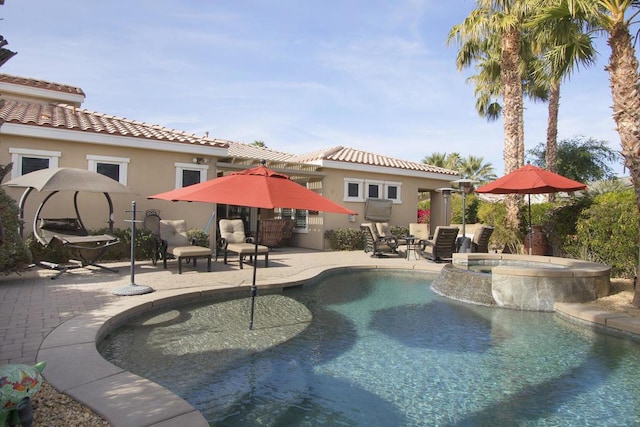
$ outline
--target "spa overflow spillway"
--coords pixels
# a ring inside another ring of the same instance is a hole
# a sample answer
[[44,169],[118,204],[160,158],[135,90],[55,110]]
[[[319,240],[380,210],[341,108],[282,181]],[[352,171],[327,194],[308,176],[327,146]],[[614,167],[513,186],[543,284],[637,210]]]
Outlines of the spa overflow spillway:
[[526,426],[640,425],[640,401],[634,398],[640,388],[640,344],[631,340],[601,334],[543,312],[509,310],[466,304],[439,296],[430,290],[431,278],[423,272],[395,272],[388,270],[345,270],[324,275],[321,279],[300,287],[284,289],[283,293],[258,297],[254,330],[247,330],[248,299],[231,299],[171,307],[130,319],[128,324],[113,332],[98,345],[105,358],[126,369],[161,384],[188,401],[206,416],[211,425],[377,425],[392,426],[457,425]]

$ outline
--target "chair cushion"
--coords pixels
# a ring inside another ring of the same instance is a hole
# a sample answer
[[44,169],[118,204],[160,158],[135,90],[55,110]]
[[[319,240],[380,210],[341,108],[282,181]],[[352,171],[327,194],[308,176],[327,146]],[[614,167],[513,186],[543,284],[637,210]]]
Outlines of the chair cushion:
[[377,232],[380,237],[394,237],[390,230],[389,224],[386,222],[377,222],[376,225]]
[[229,243],[246,243],[246,237],[244,229],[244,222],[240,219],[221,219],[219,222],[220,237],[225,239]]
[[186,220],[160,220],[160,235],[163,240],[166,240],[169,247],[188,246],[190,245],[190,243],[187,232]]
[[211,256],[213,251],[209,248],[197,246],[180,246],[172,249],[171,248],[171,252],[174,256],[183,258],[190,257],[194,257]]
[[429,240],[429,225],[425,223],[409,223],[409,234],[415,237],[420,240]]
[[[243,255],[251,255],[255,253],[255,244],[251,243],[230,243],[227,247],[227,251],[237,253]],[[264,254],[269,252],[269,248],[266,246],[258,245],[258,254]]]

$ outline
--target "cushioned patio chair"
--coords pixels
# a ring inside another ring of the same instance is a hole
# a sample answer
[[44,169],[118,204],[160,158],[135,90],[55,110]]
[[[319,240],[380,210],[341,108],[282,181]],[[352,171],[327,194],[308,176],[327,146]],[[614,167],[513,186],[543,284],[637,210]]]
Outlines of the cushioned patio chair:
[[488,248],[489,240],[495,228],[496,227],[485,225],[481,225],[475,232],[473,238],[471,242],[471,252],[480,253],[488,253]]
[[458,227],[444,226],[437,226],[435,230],[433,238],[423,241],[422,252],[423,256],[435,262],[450,262],[455,251],[455,245],[459,229]]
[[429,225],[425,223],[409,223],[409,232],[410,236],[414,237],[416,246],[421,251],[422,247],[425,245],[425,241],[429,240]]
[[188,237],[186,220],[159,220],[159,231],[162,244],[161,249],[161,255],[163,259],[163,267],[167,269],[167,259],[170,255],[178,260],[178,268],[179,274],[182,274],[182,260],[192,261],[194,267],[196,267],[196,262],[197,258],[207,258],[207,271],[211,272],[211,260],[213,252],[210,248],[195,245],[193,241]]
[[364,252],[367,253],[372,252],[372,257],[383,257],[387,253],[397,254],[397,240],[393,239],[383,238],[378,235],[375,225],[372,223],[361,223],[360,228],[364,235],[365,241]]
[[[220,219],[219,225],[220,240],[218,244],[219,250],[222,251],[224,258],[224,264],[228,263],[228,253],[235,253],[238,255],[240,268],[243,268],[244,257],[248,257],[253,263],[253,257],[255,254],[256,246],[252,237],[247,237],[245,233],[243,220],[239,219]],[[262,245],[258,245],[258,255],[264,255],[264,262],[265,268],[268,267],[268,261],[269,247]]]
[[395,235],[391,233],[390,227],[387,222],[376,222],[375,226],[377,233],[378,238],[383,239],[387,239],[390,245],[395,245],[396,248],[401,245],[406,245],[406,240],[399,238]]

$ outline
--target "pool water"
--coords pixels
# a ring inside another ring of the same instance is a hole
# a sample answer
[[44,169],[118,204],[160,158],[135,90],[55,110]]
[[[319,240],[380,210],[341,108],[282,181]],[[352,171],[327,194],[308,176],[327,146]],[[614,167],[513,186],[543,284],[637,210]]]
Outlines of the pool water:
[[187,400],[214,425],[335,426],[515,426],[640,426],[640,342],[595,332],[559,318],[550,313],[510,310],[465,304],[440,297],[430,290],[431,278],[422,272],[359,271],[334,273],[302,287],[286,289],[283,294],[258,296],[254,330],[248,331],[248,298],[173,307],[143,315],[109,335],[98,347],[105,358],[124,368],[161,384]]

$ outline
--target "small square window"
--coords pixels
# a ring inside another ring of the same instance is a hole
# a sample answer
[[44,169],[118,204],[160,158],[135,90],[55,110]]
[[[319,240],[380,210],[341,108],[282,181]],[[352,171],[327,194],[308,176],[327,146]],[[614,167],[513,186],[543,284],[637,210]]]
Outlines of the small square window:
[[207,178],[207,173],[209,166],[204,164],[184,163],[175,163],[176,171],[176,177],[175,188],[181,188],[203,182],[205,182]]
[[96,172],[111,178],[115,180],[115,181],[119,181],[120,173],[120,166],[117,164],[106,163],[102,163],[98,162],[96,165]]
[[390,199],[397,199],[398,195],[398,188],[394,186],[389,186],[387,190],[387,198]]
[[28,174],[28,173],[49,168],[49,158],[28,157],[24,156],[21,159],[21,165],[22,175]]
[[352,198],[357,198],[359,194],[360,186],[358,183],[348,183],[348,192],[347,197]]
[[124,185],[127,185],[128,175],[128,170],[129,158],[93,155],[87,155],[86,158],[88,162],[88,170],[107,176]]
[[344,183],[344,194],[343,201],[356,202],[363,202],[364,200],[363,194],[364,188],[364,180],[358,179],[349,178],[345,178]]
[[61,156],[61,152],[10,147],[9,152],[11,155],[11,161],[14,166],[11,171],[11,178],[14,179],[31,172],[43,169],[58,167],[58,161]]
[[182,183],[183,187],[185,187],[196,184],[200,183],[201,173],[199,170],[195,170],[183,169],[182,174],[183,174],[182,179]]

